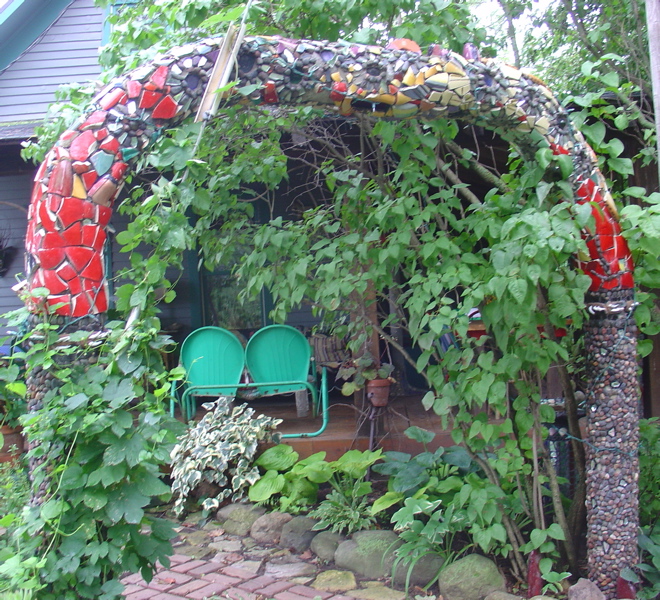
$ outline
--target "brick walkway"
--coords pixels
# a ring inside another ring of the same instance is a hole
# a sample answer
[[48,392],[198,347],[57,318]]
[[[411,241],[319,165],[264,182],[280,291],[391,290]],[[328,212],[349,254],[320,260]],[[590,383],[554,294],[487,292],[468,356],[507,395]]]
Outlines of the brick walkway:
[[161,568],[154,576],[153,580],[147,584],[139,574],[132,574],[122,580],[126,587],[124,594],[126,600],[208,600],[214,597],[233,600],[310,600],[316,598],[323,600],[356,600],[353,596],[321,592],[311,587],[294,583],[268,575],[259,575],[247,570],[208,560],[199,560],[180,554],[176,554],[171,557],[170,569]]

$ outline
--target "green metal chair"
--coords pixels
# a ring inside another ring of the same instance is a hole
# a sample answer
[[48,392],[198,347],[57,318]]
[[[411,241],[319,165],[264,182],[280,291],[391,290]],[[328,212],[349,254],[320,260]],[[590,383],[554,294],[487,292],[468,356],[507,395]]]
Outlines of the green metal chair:
[[[195,398],[199,396],[214,396],[227,395],[232,396],[236,394],[245,365],[245,352],[240,341],[231,331],[218,327],[208,326],[193,331],[184,341],[181,347],[180,363],[188,372],[180,402],[182,414],[186,421],[194,417],[196,410]],[[172,391],[170,406],[170,412],[173,417],[176,398],[176,390]]]
[[328,400],[327,375],[324,367],[321,374],[320,391],[317,387],[315,372],[310,380],[311,348],[309,342],[303,334],[295,328],[285,325],[270,325],[259,330],[249,339],[245,352],[247,369],[253,381],[245,387],[256,388],[261,395],[273,395],[308,390],[312,398],[312,404],[315,415],[320,413],[322,420],[320,428],[316,431],[296,434],[284,434],[282,438],[303,437],[314,437],[320,435],[326,429],[328,422]]

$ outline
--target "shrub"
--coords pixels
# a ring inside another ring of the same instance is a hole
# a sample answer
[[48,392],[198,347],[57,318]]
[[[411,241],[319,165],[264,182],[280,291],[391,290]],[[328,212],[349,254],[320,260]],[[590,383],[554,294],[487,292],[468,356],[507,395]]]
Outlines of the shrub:
[[206,510],[216,509],[224,499],[241,500],[247,493],[248,487],[256,482],[260,476],[258,468],[253,464],[259,442],[268,438],[282,421],[261,415],[253,417],[255,411],[244,404],[233,408],[229,397],[220,397],[217,401],[203,405],[209,412],[182,436],[172,451],[172,491],[176,498],[174,509],[177,515],[184,511],[186,499],[204,484],[209,484],[216,494],[206,496],[201,505]]

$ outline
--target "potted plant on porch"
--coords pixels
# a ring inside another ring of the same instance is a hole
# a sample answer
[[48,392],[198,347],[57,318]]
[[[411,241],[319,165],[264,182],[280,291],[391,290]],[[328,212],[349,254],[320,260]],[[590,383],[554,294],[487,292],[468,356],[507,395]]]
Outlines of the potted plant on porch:
[[338,378],[346,380],[341,389],[343,395],[349,396],[361,389],[365,389],[367,397],[374,406],[384,406],[388,404],[390,385],[395,380],[391,377],[394,367],[389,363],[381,363],[370,351],[365,351],[362,355],[344,362],[338,370]]

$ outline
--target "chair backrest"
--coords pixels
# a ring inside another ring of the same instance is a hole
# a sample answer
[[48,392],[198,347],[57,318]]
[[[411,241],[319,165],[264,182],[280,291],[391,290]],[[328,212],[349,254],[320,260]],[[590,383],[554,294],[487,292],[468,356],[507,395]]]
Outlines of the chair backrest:
[[309,374],[310,366],[311,350],[309,342],[301,332],[291,326],[283,325],[270,325],[259,330],[250,339],[246,347],[246,363],[252,379],[255,383],[287,382],[287,385],[267,386],[259,386],[259,391],[265,395],[296,391],[306,388],[301,382],[306,382]]
[[[223,328],[210,326],[200,328],[194,331],[186,338],[181,347],[181,363],[187,371],[187,382],[193,386],[225,386],[239,383],[243,372],[245,360],[245,352],[241,343],[233,333]],[[237,389],[229,387],[216,390],[218,394],[234,395]],[[209,395],[214,395],[213,390],[209,390]]]

